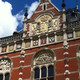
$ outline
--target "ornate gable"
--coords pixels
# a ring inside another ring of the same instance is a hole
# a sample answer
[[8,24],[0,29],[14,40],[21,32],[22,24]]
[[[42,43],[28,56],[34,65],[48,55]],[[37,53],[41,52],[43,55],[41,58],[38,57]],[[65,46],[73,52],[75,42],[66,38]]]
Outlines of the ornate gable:
[[[56,15],[60,13],[59,9],[54,6],[51,2],[50,0],[40,0],[39,3],[39,5],[29,20],[28,18],[27,21],[24,22],[24,28],[25,32],[27,28],[27,36],[35,35],[39,35],[38,34],[50,31],[53,31],[58,29],[60,29],[55,26],[58,26],[59,22],[58,18],[60,17],[54,17],[54,15]],[[25,25],[26,22],[28,24]],[[48,28],[49,26],[49,30]],[[56,27],[53,27],[54,26]]]

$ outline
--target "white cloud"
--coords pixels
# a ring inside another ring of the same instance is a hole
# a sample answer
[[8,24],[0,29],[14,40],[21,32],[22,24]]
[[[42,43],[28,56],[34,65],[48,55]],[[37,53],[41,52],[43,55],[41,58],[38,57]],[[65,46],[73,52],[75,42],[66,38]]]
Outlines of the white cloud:
[[16,17],[12,15],[11,10],[12,12],[12,5],[11,4],[7,2],[2,2],[4,1],[0,0],[0,37],[4,37],[7,36],[12,35],[15,30],[16,32],[16,29],[18,25],[18,23]]
[[28,9],[28,17],[29,19],[32,15],[34,11],[35,11],[39,4],[40,3],[36,1],[32,3],[31,6],[26,5],[25,7],[29,8]]
[[16,17],[16,18],[19,24],[18,26],[21,27],[23,26],[24,15],[24,11],[22,10],[14,16]]
[[[12,9],[13,9],[11,4],[8,2],[4,2],[1,0],[0,1],[0,38],[3,37],[12,35],[15,30],[16,32],[17,27],[22,27],[23,26],[24,14],[25,12],[22,10],[18,13],[16,15],[12,15]],[[36,1],[32,3],[31,6],[26,5],[25,7],[29,8],[28,9],[28,15],[29,13],[28,18],[30,18],[33,13],[36,9],[39,3]]]

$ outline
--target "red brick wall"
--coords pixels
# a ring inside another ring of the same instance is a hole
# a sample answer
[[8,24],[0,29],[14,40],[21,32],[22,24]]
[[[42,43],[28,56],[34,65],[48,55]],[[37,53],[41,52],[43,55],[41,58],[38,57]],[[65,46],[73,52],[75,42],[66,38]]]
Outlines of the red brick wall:
[[[65,68],[64,58],[65,56],[63,55],[64,51],[62,47],[62,43],[50,45],[42,47],[35,48],[26,50],[25,52],[26,56],[25,55],[24,62],[25,60],[24,65],[25,67],[23,69],[23,77],[22,75],[23,79],[29,79],[31,75],[31,67],[30,69],[31,65],[31,62],[34,54],[38,51],[45,48],[49,48],[49,49],[53,50],[53,51],[55,54],[57,61],[55,63],[55,69],[56,73],[55,71],[56,74],[61,74],[61,73],[64,75],[57,75],[55,76],[56,80],[65,80],[65,75],[64,74],[65,70],[69,70],[70,72],[74,72],[73,73],[66,75],[69,76],[70,80],[75,80],[73,79],[78,80],[78,74],[79,76],[78,71],[78,62],[76,57],[76,53],[78,46],[77,45],[71,46],[72,45],[80,42],[78,41],[80,40],[75,40],[77,41],[71,41],[69,42],[70,46],[69,44],[70,47],[66,50],[70,53],[67,55],[68,58],[70,58],[68,62],[66,63],[70,66]],[[19,71],[20,73],[19,67],[20,65],[19,60],[20,62],[20,57],[16,57],[16,58],[12,58],[13,66],[11,76],[11,80],[14,80],[14,76],[15,76],[15,80],[18,80],[19,76],[20,78]],[[15,57],[15,56],[19,56],[20,52],[18,52],[16,53],[8,54],[7,56],[11,57],[14,56]],[[61,49],[56,49],[59,48]],[[15,69],[16,68],[18,69]]]

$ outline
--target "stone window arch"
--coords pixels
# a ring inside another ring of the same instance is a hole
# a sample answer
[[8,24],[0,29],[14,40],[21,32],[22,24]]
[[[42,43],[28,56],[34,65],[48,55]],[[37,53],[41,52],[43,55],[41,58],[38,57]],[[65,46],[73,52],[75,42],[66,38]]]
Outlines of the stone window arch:
[[0,80],[10,80],[10,76],[11,68],[12,63],[10,58],[6,57],[2,57],[1,59],[0,57]]
[[53,52],[49,49],[43,49],[39,51],[34,55],[32,62],[32,79],[30,80],[54,80],[54,57],[55,57]]

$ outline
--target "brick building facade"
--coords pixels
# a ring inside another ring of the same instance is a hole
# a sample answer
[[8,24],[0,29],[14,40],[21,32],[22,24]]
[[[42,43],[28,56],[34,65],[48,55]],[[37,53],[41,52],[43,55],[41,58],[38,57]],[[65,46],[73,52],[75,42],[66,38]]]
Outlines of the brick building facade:
[[39,5],[35,12],[33,14],[30,19],[27,19],[27,11],[26,9],[25,15],[24,22],[23,20],[24,28],[19,33],[15,32],[14,33],[12,36],[5,37],[0,39],[0,80],[80,80],[80,13],[78,9],[77,8],[66,10],[65,9],[65,5],[63,0],[63,2],[61,11],[53,4],[52,4],[50,0],[39,0]]

